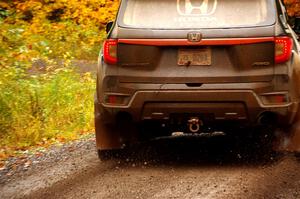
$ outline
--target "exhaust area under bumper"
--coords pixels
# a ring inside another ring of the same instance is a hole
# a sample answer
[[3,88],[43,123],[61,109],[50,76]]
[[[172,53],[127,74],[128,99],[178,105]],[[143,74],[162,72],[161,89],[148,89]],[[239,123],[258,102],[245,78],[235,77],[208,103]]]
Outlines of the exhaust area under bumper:
[[266,114],[264,113],[274,113],[278,118],[279,123],[283,125],[287,125],[292,123],[298,108],[298,102],[290,102],[274,105],[265,105],[257,94],[251,90],[148,90],[144,91],[136,91],[126,105],[107,104],[103,103],[100,105],[105,113],[105,118],[101,118],[108,122],[112,120],[118,112],[125,112],[130,114],[134,122],[138,122],[144,120],[169,120],[172,113],[185,113],[194,114],[198,113],[205,114],[213,114],[215,120],[223,121],[232,120],[245,121],[249,123],[260,123]]

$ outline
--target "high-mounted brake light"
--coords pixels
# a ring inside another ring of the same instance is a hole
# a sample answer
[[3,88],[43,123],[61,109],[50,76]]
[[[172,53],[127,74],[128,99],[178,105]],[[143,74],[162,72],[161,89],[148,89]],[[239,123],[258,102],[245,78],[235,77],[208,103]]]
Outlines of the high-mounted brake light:
[[289,37],[276,37],[275,40],[275,63],[282,63],[287,62],[290,58],[292,53],[293,43],[292,39]]
[[116,64],[117,62],[117,49],[118,41],[114,39],[109,39],[105,41],[104,42],[103,47],[103,51],[104,61],[108,64]]

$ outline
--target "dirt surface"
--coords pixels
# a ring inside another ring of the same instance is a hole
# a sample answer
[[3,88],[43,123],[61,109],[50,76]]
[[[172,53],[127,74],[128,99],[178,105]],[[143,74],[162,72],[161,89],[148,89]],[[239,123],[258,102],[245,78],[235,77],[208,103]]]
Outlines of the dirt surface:
[[54,150],[56,154],[41,161],[38,165],[31,167],[24,172],[15,175],[7,180],[2,179],[0,186],[0,198],[123,198],[290,198],[300,198],[300,160],[293,154],[262,154],[259,150],[241,149],[241,146],[236,146],[229,138],[220,137],[216,138],[180,139],[154,141],[150,143],[132,147],[121,157],[106,161],[99,161],[95,149],[93,138],[72,145],[73,150],[67,150],[66,147]]

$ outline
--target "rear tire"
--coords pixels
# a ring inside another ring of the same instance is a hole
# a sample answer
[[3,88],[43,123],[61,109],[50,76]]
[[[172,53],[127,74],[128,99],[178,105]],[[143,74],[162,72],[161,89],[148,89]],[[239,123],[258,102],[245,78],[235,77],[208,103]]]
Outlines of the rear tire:
[[[102,109],[96,99],[95,102],[94,111],[95,115],[94,119],[95,121],[95,126],[96,142],[97,148],[104,152],[102,156],[100,153],[99,157],[103,157],[104,160],[108,155],[108,157],[112,155],[117,152],[111,152],[114,150],[118,150],[124,148],[124,145],[130,143],[131,139],[132,125],[126,117],[118,117],[116,122],[112,115],[108,114],[107,110]],[[121,114],[117,116],[122,116]]]
[[247,146],[250,148],[252,156],[254,156],[254,158],[259,158],[267,159],[274,155],[273,144],[273,143],[275,136],[275,132],[276,128],[268,126],[260,126],[252,129],[250,133],[251,133],[249,141],[246,145]]
[[240,155],[244,158],[252,160],[257,160],[263,158],[263,159],[268,158],[274,155],[273,145],[275,128],[266,126],[256,126],[258,127],[246,128],[240,129],[236,131],[234,137],[233,137],[235,145],[236,148],[239,153],[240,151]]
[[121,156],[121,154],[122,150],[118,149],[114,149],[116,150],[98,150],[98,158],[102,161],[109,160],[117,158],[120,158]]
[[265,127],[263,126],[258,128],[258,135],[255,135],[255,139],[256,139],[258,144],[261,149],[264,149],[264,152],[271,153],[269,152],[273,152],[273,143],[275,136],[275,132],[276,128],[272,127]]

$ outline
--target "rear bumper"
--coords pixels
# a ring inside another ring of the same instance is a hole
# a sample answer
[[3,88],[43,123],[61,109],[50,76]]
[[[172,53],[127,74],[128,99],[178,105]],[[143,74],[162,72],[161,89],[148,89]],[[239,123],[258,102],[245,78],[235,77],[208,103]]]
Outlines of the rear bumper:
[[192,113],[213,114],[216,121],[236,120],[254,124],[257,122],[257,118],[264,112],[272,112],[276,114],[280,125],[287,125],[292,123],[298,108],[298,102],[290,102],[285,104],[268,106],[264,105],[258,95],[252,90],[140,90],[135,92],[134,92],[127,105],[116,105],[100,103],[101,113],[104,116],[100,118],[106,123],[110,123],[114,122],[116,115],[120,112],[128,112],[132,117],[134,122],[138,122],[144,120],[156,119],[163,120],[169,120],[171,113]]

